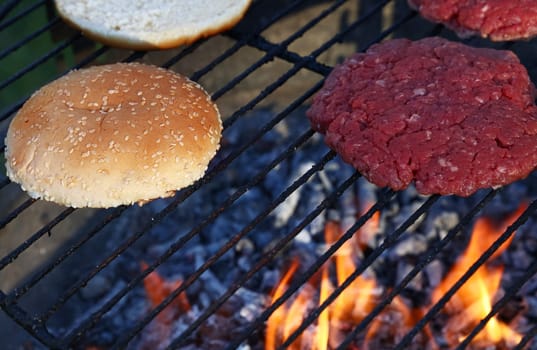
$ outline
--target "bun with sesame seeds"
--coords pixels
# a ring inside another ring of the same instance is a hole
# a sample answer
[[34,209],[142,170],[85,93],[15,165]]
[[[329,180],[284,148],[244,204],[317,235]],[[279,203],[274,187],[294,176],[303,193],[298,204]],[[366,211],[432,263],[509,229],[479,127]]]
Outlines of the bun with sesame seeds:
[[55,0],[55,4],[59,14],[67,23],[83,32],[87,36],[108,45],[140,50],[161,49],[166,49],[193,42],[198,39],[224,31],[235,25],[244,15],[252,0],[170,0],[166,1],[144,0],[118,0],[114,1],[104,0]]
[[74,207],[113,207],[173,195],[175,191],[191,184],[202,176],[219,147],[222,125],[218,109],[201,86],[174,72],[157,67],[135,63],[118,63],[74,71],[41,88],[24,105],[10,123],[5,142],[6,170],[11,180],[20,184],[31,196]]

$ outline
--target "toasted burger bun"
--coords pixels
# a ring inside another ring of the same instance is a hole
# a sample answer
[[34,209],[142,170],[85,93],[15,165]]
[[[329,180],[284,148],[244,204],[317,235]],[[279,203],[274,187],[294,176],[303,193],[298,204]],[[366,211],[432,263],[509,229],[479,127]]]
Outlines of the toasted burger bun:
[[79,0],[55,0],[56,7],[60,16],[68,23],[81,31],[87,36],[108,45],[141,50],[171,48],[190,43],[200,38],[205,37],[227,30],[236,24],[243,16],[250,4],[251,0],[169,0],[165,1],[147,0]]
[[11,180],[20,184],[31,196],[74,207],[110,207],[169,196],[200,178],[219,147],[222,127],[219,111],[208,95],[199,85],[173,72],[157,67],[133,63],[120,63],[74,71],[40,89],[25,104],[11,122],[6,138],[6,163],[7,173]]

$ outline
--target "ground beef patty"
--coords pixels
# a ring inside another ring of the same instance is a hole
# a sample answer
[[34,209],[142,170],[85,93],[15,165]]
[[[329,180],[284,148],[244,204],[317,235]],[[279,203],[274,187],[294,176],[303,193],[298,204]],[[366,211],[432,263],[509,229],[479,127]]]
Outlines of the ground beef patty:
[[390,40],[373,46],[365,53],[356,54],[334,69],[327,78],[323,87],[316,95],[307,114],[315,130],[325,134],[325,142],[372,182],[380,186],[388,186],[396,190],[405,189],[414,179],[417,190],[423,194],[454,194],[466,196],[481,188],[503,185],[524,177],[537,165],[537,108],[534,104],[535,89],[522,65],[512,52],[471,47],[436,37],[413,42],[405,39]]
[[473,34],[477,34],[495,41],[511,40],[527,38],[537,35],[537,0],[446,0],[442,1],[434,0],[408,0],[409,5],[419,11],[423,17],[435,22],[440,22],[453,29],[461,36],[466,37]]

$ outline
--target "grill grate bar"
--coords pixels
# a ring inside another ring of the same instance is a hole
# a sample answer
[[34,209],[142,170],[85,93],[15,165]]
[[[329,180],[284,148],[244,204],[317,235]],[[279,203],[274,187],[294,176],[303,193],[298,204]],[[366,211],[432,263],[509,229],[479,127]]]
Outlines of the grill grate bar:
[[[253,72],[263,65],[271,61],[276,55],[278,53],[285,49],[288,45],[300,37],[325,17],[334,11],[344,3],[344,0],[340,0],[317,16],[302,27],[299,30],[277,45],[273,45],[269,51],[261,58],[240,74],[236,76],[227,84],[213,94],[213,98],[217,99],[226,93],[232,87],[236,85]],[[299,65],[295,64],[294,69],[298,69],[302,68],[306,60],[302,59]],[[319,52],[319,54],[327,49],[327,48]],[[295,71],[291,74],[294,75]],[[277,85],[283,84],[283,82]]]
[[[303,57],[296,53],[283,48],[279,50],[275,49],[279,47],[279,44],[275,44],[270,42],[266,39],[261,36],[256,36],[248,41],[249,45],[267,53],[271,52],[275,52],[275,56],[289,62],[293,64],[297,64],[306,59],[307,60],[304,67],[314,72],[325,76],[329,74],[332,68],[324,64],[318,62],[313,58],[309,56]],[[241,40],[237,34],[230,31],[227,35],[237,40]]]
[[343,350],[349,346],[354,338],[367,327],[373,319],[377,317],[384,308],[392,302],[393,298],[401,293],[405,286],[445,247],[449,242],[453,240],[462,229],[470,224],[472,219],[496,196],[498,190],[492,190],[475,206],[463,217],[455,227],[451,229],[443,239],[432,246],[421,258],[416,264],[414,268],[390,291],[383,301],[377,304],[371,311],[353,330],[337,348],[339,350]]
[[11,297],[13,300],[17,300],[30,290],[35,285],[56,267],[64,261],[104,228],[108,224],[120,216],[128,207],[124,206],[115,209],[113,213],[107,216],[102,222],[97,225],[90,231],[86,235],[83,239],[73,245],[61,256],[41,271],[21,287],[16,289]]
[[[176,289],[167,297],[129,332],[125,337],[120,338],[114,347],[122,348],[144,327],[151,321],[182,292],[191,285],[224,254],[235,246],[238,241],[249,233],[279,205],[293,193],[297,189],[309,180],[314,174],[320,170],[331,160],[335,157],[335,152],[327,152],[322,159],[313,166],[304,174],[296,180],[259,214],[244,228],[238,233],[227,241],[214,255],[209,258]],[[297,141],[253,178],[249,183],[243,186],[227,199],[224,205],[213,215],[196,228],[195,231],[200,231],[208,220],[213,221],[222,211],[226,209],[251,187],[261,181],[266,175],[299,147],[313,136],[314,132],[310,129],[296,140]],[[206,312],[197,319],[194,323],[189,326],[193,329],[197,328],[203,321],[199,322],[205,315],[210,316],[214,311]],[[159,261],[167,258],[177,251],[176,247],[172,246],[162,257]],[[241,283],[238,288],[245,283]],[[188,329],[184,333],[189,333]]]
[[2,309],[7,314],[20,326],[42,343],[52,348],[56,348],[56,339],[51,335],[43,324],[36,325],[32,321],[28,316],[26,312],[16,304],[4,304],[5,294],[0,290],[0,304],[2,305]]
[[307,0],[297,0],[287,6],[281,11],[275,15],[269,20],[254,31],[250,32],[245,36],[240,39],[234,39],[237,40],[233,46],[229,48],[221,55],[216,59],[208,65],[201,69],[195,72],[192,76],[193,80],[197,81],[206,74],[213,69],[219,64],[239,50],[242,47],[246,45],[249,41],[283,17],[287,15],[297,8],[300,5]]
[[[15,23],[19,21],[20,19],[36,9],[40,6],[44,4],[47,0],[39,0],[38,2],[30,6],[23,10],[19,13],[10,18],[4,22],[0,23],[0,31],[1,31]],[[16,1],[18,0],[13,0]]]
[[483,318],[480,322],[472,331],[459,345],[455,350],[461,350],[466,348],[469,344],[481,330],[483,330],[489,320],[496,315],[503,306],[516,295],[516,294],[522,287],[531,277],[537,273],[537,260],[534,260],[522,276],[519,277],[510,287],[505,290],[505,293],[502,298],[495,303],[491,310],[484,319]]
[[409,345],[409,344],[418,332],[422,330],[425,325],[439,312],[457,291],[475,272],[478,268],[482,266],[503,243],[513,234],[516,229],[526,222],[530,215],[537,207],[537,200],[530,204],[530,205],[518,219],[511,225],[507,229],[474,263],[461,277],[423,317],[413,328],[410,332],[405,335],[396,348],[397,349],[402,349]]
[[53,228],[62,221],[68,216],[76,209],[73,208],[67,208],[57,216],[50,222],[44,226],[30,237],[30,238],[20,245],[9,254],[4,257],[0,260],[0,271],[2,270],[13,261],[30,246],[34,243],[40,238],[47,233],[51,234],[50,233]]
[[29,198],[15,209],[5,218],[0,221],[0,229],[2,229],[26,209],[32,205],[32,204],[37,200],[33,198]]
[[[335,191],[330,194],[311,212],[286,236],[279,241],[274,247],[264,254],[254,267],[244,274],[237,282],[233,283],[229,289],[214,302],[184,331],[172,341],[168,348],[177,348],[184,344],[189,337],[190,333],[198,327],[213,313],[258,271],[262,268],[277,255],[277,253],[281,250],[312,221],[324,210],[328,208],[333,202],[337,198],[361,176],[356,172],[339,186]],[[234,348],[240,344],[239,344],[229,346]],[[251,335],[250,331],[247,336]]]
[[[441,196],[435,195],[430,197],[407,219],[391,234],[387,235],[382,244],[367,256],[362,262],[344,282],[334,290],[331,294],[323,303],[313,310],[304,319],[300,325],[282,344],[278,349],[284,349],[291,345],[306,328],[310,326],[329,305],[360,275],[383,253],[397,243],[398,238],[414,223],[419,219],[419,217],[429,210]],[[352,227],[348,229],[346,235],[354,235],[360,227],[355,223]]]
[[10,13],[13,8],[17,6],[20,1],[21,0],[7,0],[7,2],[3,4],[0,8],[0,22]]
[[37,30],[28,35],[27,36],[11,46],[0,52],[0,59],[2,59],[11,53],[23,46],[43,33],[48,30],[55,25],[60,22],[60,17],[56,17],[50,21]]
[[[201,224],[177,241],[151,265],[127,285],[123,290],[119,292],[105,305],[90,318],[96,317],[100,318],[105,313],[138,282],[139,282],[174,253],[178,250],[189,240],[200,231],[200,229],[210,221],[214,220],[218,214],[224,210],[236,200],[233,195],[228,198],[229,203],[221,206],[220,209],[214,211],[205,222]],[[214,172],[210,172],[206,177],[208,181],[225,168],[249,147],[262,137],[267,131],[271,129],[287,115],[299,106],[316,91],[320,88],[321,84],[319,83],[294,102],[267,124],[255,135],[238,150],[232,153],[217,165]],[[311,130],[304,135],[304,139],[299,139],[277,158],[277,162],[272,165],[277,164],[294,152],[295,147],[299,146],[313,135]],[[234,193],[240,195],[252,185],[248,185]],[[271,169],[261,171],[255,178],[266,175],[266,172]]]
[[[319,268],[347,241],[352,238],[353,232],[348,231],[343,235],[318,258],[310,267],[295,280],[279,298],[258,317],[251,323],[249,327],[236,338],[232,343],[228,345],[227,350],[236,348],[254,332],[263,325],[270,315],[288,299],[316,273]],[[364,214],[359,217],[353,226],[357,229],[363,226],[371,217],[374,213],[382,209],[394,197],[395,192],[389,189],[385,189],[375,204]],[[282,243],[287,244],[295,236],[291,236],[288,241]],[[277,243],[281,244],[283,240]],[[299,231],[294,234],[298,234]]]
[[[46,54],[28,65],[26,67],[15,73],[7,79],[1,82],[0,83],[0,90],[4,89],[4,88],[20,78],[24,75],[33,70],[40,65],[72,44],[73,42],[82,37],[81,33],[77,33],[57,46]],[[0,119],[0,121],[3,120],[5,119]]]

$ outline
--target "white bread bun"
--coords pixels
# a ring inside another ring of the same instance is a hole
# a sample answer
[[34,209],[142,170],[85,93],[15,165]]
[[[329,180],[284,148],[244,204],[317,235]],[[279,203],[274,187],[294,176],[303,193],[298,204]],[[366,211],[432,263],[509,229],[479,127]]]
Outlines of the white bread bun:
[[176,73],[157,67],[135,63],[118,63],[74,71],[43,87],[28,100],[10,123],[5,142],[7,174],[34,198],[40,198],[73,207],[110,207],[144,201],[173,195],[174,191],[185,187],[201,177],[219,147],[222,127],[219,111],[206,92],[199,85]]
[[80,30],[87,36],[108,45],[138,50],[161,49],[171,48],[190,43],[200,38],[205,37],[227,30],[236,24],[244,15],[250,4],[251,0],[170,0],[164,1],[146,0],[55,0],[56,7],[60,16],[68,23]]

